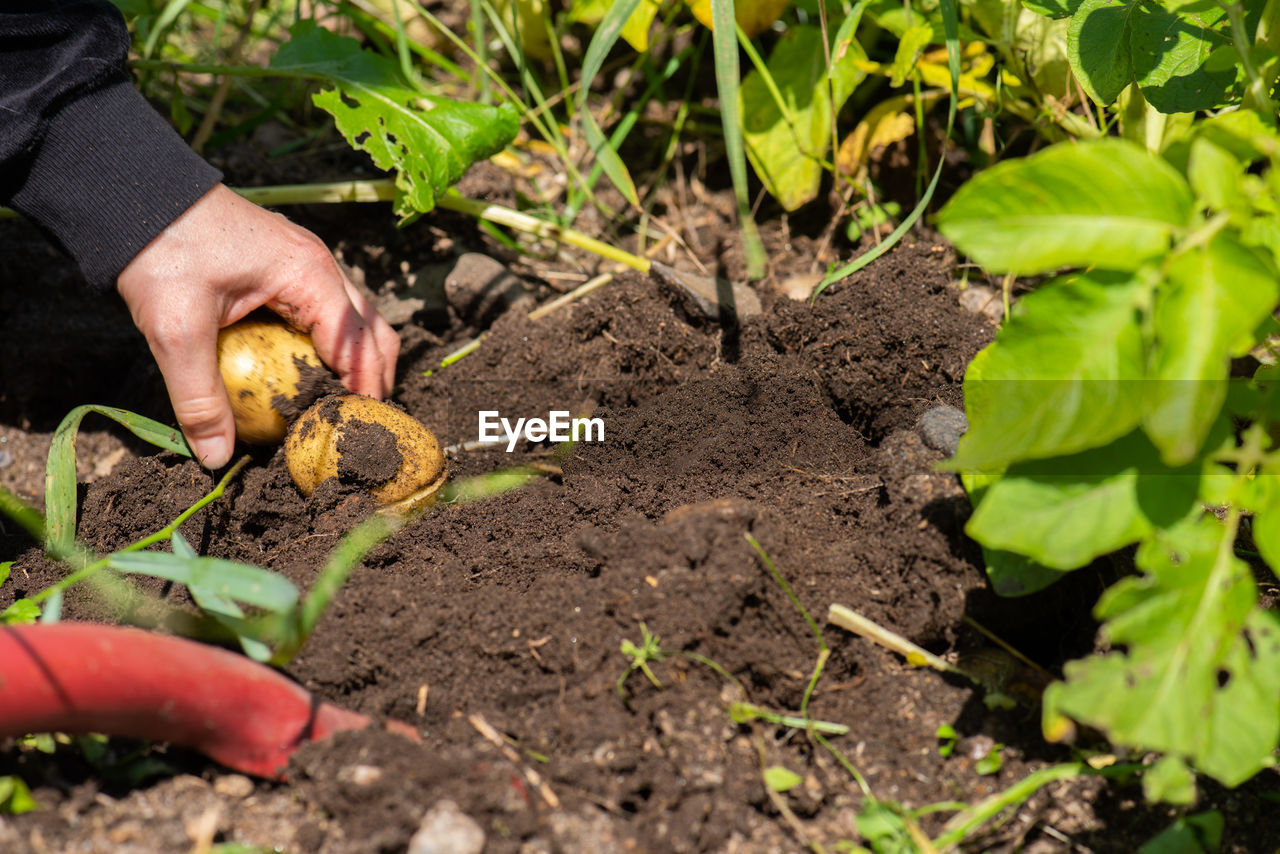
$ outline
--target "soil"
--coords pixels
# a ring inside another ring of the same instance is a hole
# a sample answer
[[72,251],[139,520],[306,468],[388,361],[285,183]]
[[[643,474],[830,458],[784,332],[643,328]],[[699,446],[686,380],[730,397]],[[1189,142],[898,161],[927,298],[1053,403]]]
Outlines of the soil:
[[[428,812],[483,832],[489,852],[767,852],[852,840],[864,796],[835,755],[783,724],[730,718],[731,703],[796,715],[819,659],[819,643],[796,603],[817,621],[830,652],[806,709],[812,718],[850,727],[830,743],[861,772],[876,797],[914,807],[958,799],[972,803],[1072,754],[1041,740],[1035,703],[988,709],[981,688],[907,664],[881,647],[825,623],[828,606],[838,602],[940,654],[990,659],[994,654],[963,618],[977,620],[1051,671],[1093,645],[1089,605],[1118,569],[1095,566],[1038,595],[1005,601],[990,593],[977,547],[962,535],[969,504],[954,477],[937,472],[967,362],[995,331],[988,316],[961,308],[950,248],[921,234],[810,303],[780,296],[778,284],[809,269],[811,242],[765,226],[776,262],[759,315],[729,328],[690,312],[653,281],[634,273],[537,322],[512,309],[497,316],[476,351],[444,369],[440,362],[479,329],[470,319],[424,306],[399,328],[405,345],[395,400],[451,447],[476,440],[480,410],[529,419],[561,410],[602,420],[604,439],[560,448],[549,442],[457,450],[449,465],[455,482],[525,463],[542,474],[524,487],[476,501],[444,503],[373,550],[350,578],[287,673],[326,701],[416,727],[421,745],[382,731],[343,734],[298,751],[285,784],[247,780],[179,748],[112,741],[102,758],[59,746],[52,756],[14,743],[0,756],[0,774],[20,773],[43,808],[0,821],[4,851],[182,851],[220,841],[327,854],[404,851]],[[166,418],[163,386],[119,307],[77,295],[75,278],[22,223],[3,223],[0,277],[16,310],[0,313],[0,436],[16,447],[0,481],[37,500],[47,434],[69,407],[92,399]],[[375,508],[348,486],[378,477],[395,444],[371,428],[344,438],[344,488],[300,496],[277,449],[259,450],[221,498],[187,520],[180,531],[199,553],[269,567],[307,590],[343,534]],[[79,539],[99,553],[120,548],[165,525],[213,488],[215,478],[192,462],[106,433],[84,434]],[[971,844],[985,851],[1132,851],[1171,822],[1169,810],[1145,806],[1137,786],[1093,776],[1051,784]],[[383,207],[353,213],[340,237],[331,219],[301,220],[338,246],[367,283],[385,256],[393,269],[440,263],[438,243],[393,231]],[[193,612],[182,586],[137,579],[124,613],[106,614],[103,600],[85,585],[68,592],[63,616],[177,626]],[[1280,834],[1256,791],[1272,778],[1234,792],[1206,788],[1199,806],[1227,814],[1227,852],[1275,850]],[[65,573],[11,526],[0,529],[0,555],[17,556],[0,605],[46,587]],[[797,772],[801,782],[783,795],[765,789],[760,768],[777,764]],[[662,651],[643,671],[620,650],[652,633]],[[47,335],[53,324],[91,316],[86,340]],[[943,757],[936,732],[946,724],[958,731],[957,749]],[[558,288],[524,269],[540,300]],[[993,774],[975,767],[996,749],[1004,762]],[[921,818],[925,832],[940,832],[946,812]],[[383,297],[406,284],[389,279],[374,290]],[[472,239],[462,226],[453,232],[460,253]]]

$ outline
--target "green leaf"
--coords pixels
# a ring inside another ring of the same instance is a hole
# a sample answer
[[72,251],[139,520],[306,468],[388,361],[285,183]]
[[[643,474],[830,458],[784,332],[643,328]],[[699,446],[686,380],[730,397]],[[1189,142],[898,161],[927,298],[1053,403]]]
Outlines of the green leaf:
[[1179,756],[1166,756],[1144,772],[1142,778],[1144,797],[1150,803],[1162,802],[1180,806],[1188,805],[1194,802],[1196,797],[1196,786],[1195,775]]
[[[1011,598],[1032,594],[1051,585],[1063,576],[1063,571],[1046,567],[1021,554],[982,546],[982,551],[985,570],[993,590],[1000,596]],[[1000,479],[1001,475],[982,474],[966,472],[959,475],[973,507],[978,506],[988,487]]]
[[34,800],[26,783],[19,777],[12,775],[0,776],[0,813],[15,815],[32,811],[38,808],[38,804]]
[[0,562],[0,586],[9,578],[14,561],[7,561],[5,562]]
[[1227,16],[1224,6],[1213,0],[1192,0],[1188,2],[1156,2],[1152,0],[1134,0],[1139,11],[1132,17],[1130,41],[1133,67],[1139,85],[1148,101],[1161,112],[1168,113],[1206,110],[1225,105],[1228,88],[1236,81],[1238,59],[1226,30]]
[[1097,557],[1143,539],[1157,529],[1173,525],[1198,508],[1199,467],[1173,469],[1163,465],[1154,446],[1137,430],[1109,445],[1070,456],[1015,464],[985,491],[965,531],[986,547],[1011,551],[1028,556],[1049,569],[1066,570],[1082,567]]
[[40,607],[26,597],[16,600],[0,614],[0,622],[10,625],[28,625],[36,623],[41,615]]
[[765,769],[762,774],[765,785],[776,792],[783,793],[789,791],[802,783],[804,779],[800,775],[782,766],[772,766]]
[[1072,19],[1068,33],[1068,55],[1072,70],[1091,98],[1103,104],[1111,104],[1135,78],[1130,55],[1130,23],[1140,3],[1121,0],[1083,0]]
[[1247,565],[1233,555],[1233,530],[1209,516],[1169,531],[1138,549],[1137,562],[1146,575],[1121,580],[1104,594],[1094,614],[1105,622],[1101,634],[1113,646],[1126,648],[1066,665],[1066,682],[1051,685],[1045,696],[1046,715],[1052,708],[1103,731],[1113,743],[1181,756],[1226,786],[1236,786],[1273,762],[1280,724],[1280,617],[1257,608],[1255,584]]
[[1003,765],[1002,751],[1003,745],[996,744],[988,754],[977,761],[974,767],[975,772],[979,775],[991,775],[998,774]]
[[290,38],[271,59],[272,69],[322,80],[333,86],[312,96],[315,104],[333,115],[337,127],[351,145],[368,153],[379,169],[396,171],[396,210],[403,218],[433,209],[439,195],[460,178],[471,164],[501,151],[518,131],[518,113],[511,103],[495,107],[426,96],[404,81],[395,61],[362,49],[356,40],[324,30],[308,19],[293,25]]
[[939,742],[938,751],[939,755],[944,758],[949,758],[955,750],[959,737],[954,727],[944,723],[937,728],[935,735]]
[[1016,20],[1011,54],[1016,63],[1012,68],[1018,77],[1033,84],[1042,97],[1049,96],[1065,101],[1073,97],[1079,89],[1071,67],[1068,40],[1071,21],[1047,18],[1025,10]]
[[1240,243],[1230,232],[1218,232],[1209,244],[1179,255],[1168,264],[1168,283],[1158,291],[1153,314],[1153,325],[1157,341],[1147,391],[1143,427],[1169,464],[1178,465],[1194,458],[1225,403],[1231,357],[1245,354],[1254,343],[1253,332],[1275,307],[1280,295],[1273,268],[1257,253]]
[[890,86],[895,88],[903,85],[915,69],[924,49],[935,39],[932,27],[927,24],[919,24],[909,27],[899,41],[890,70]]
[[1168,163],[1138,146],[1123,140],[1099,140],[1090,142],[1058,144],[1029,157],[1004,161],[967,182],[937,216],[939,228],[959,249],[992,272],[1046,273],[1066,266],[1094,266],[1105,269],[1134,270],[1167,250],[1172,236],[1189,225],[1193,209],[1191,192],[1184,178]]
[[754,68],[742,81],[740,97],[746,153],[765,187],[788,210],[794,210],[817,196],[832,132],[832,98],[827,86],[829,73],[837,95],[845,97],[864,76],[855,63],[866,56],[857,42],[851,40],[828,72],[820,28],[803,25],[788,28],[770,54],[766,68],[787,110],[781,109],[763,74]]
[[1191,143],[1188,164],[1188,179],[1198,200],[1208,205],[1211,209],[1223,211],[1243,206],[1245,202],[1241,188],[1247,164],[1236,157],[1235,153],[1199,135]]
[[1010,598],[1029,595],[1048,587],[1062,578],[1064,572],[1043,565],[1025,556],[1012,552],[982,546],[982,552],[987,576],[995,593],[1000,596]]
[[855,825],[859,833],[877,854],[918,854],[919,850],[913,840],[906,820],[893,805],[870,798],[865,798],[863,804],[863,810],[856,816]]
[[1036,13],[1053,18],[1065,18],[1074,15],[1080,6],[1083,0],[1022,0],[1022,6]]
[[1144,346],[1137,320],[1137,306],[1148,296],[1148,286],[1115,274],[1089,273],[1054,280],[1021,300],[1014,314],[992,345],[980,352],[967,369],[964,385],[969,430],[961,439],[957,455],[946,466],[953,470],[994,471],[1015,461],[1068,454],[1107,443],[1130,432],[1141,420],[1142,406],[1135,382],[1144,376]]
[[1150,840],[1139,849],[1137,854],[1211,854],[1220,850],[1225,821],[1221,813],[1213,810],[1194,815],[1179,817],[1172,825]]
[[115,553],[106,556],[110,566],[122,572],[142,574],[184,584],[191,589],[193,594],[213,600],[232,599],[270,611],[283,612],[292,608],[298,601],[298,590],[287,578],[264,569],[228,560],[208,557],[184,557],[177,554],[145,552]]
[[121,424],[136,436],[160,448],[188,457],[193,456],[180,430],[122,409],[95,405],[78,406],[66,415],[53,434],[46,470],[46,514],[45,518],[46,550],[57,556],[68,554],[74,546],[77,503],[75,441],[80,422],[89,413],[101,414]]
[[1280,154],[1280,136],[1273,125],[1269,125],[1259,114],[1251,110],[1238,110],[1198,120],[1194,129],[1195,138],[1207,140],[1229,151],[1236,158],[1244,163],[1250,163],[1263,158]]

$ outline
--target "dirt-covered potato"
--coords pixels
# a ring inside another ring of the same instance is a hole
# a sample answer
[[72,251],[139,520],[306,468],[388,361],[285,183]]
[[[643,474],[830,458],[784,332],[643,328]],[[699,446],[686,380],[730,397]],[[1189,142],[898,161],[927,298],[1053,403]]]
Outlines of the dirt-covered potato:
[[384,512],[399,515],[412,514],[429,506],[448,477],[444,455],[435,436],[416,419],[390,405],[365,396],[346,394],[326,397],[304,412],[289,432],[285,444],[286,460],[291,476],[301,492],[308,497],[326,480],[337,477],[342,484],[366,490]]
[[219,369],[230,399],[239,439],[250,444],[277,444],[285,437],[288,419],[302,410],[315,395],[305,391],[315,386],[317,376],[331,381],[331,376],[323,365],[309,337],[294,330],[283,322],[253,318],[242,320],[220,331],[217,345]]

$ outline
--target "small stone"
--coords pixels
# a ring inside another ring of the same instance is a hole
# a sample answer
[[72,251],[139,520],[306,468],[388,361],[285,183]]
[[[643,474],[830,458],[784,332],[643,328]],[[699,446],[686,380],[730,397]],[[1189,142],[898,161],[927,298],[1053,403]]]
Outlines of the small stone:
[[11,452],[7,450],[0,450],[0,468],[5,468],[13,463],[14,458]]
[[762,314],[762,306],[758,295],[747,285],[676,270],[654,261],[650,268],[650,277],[683,300],[693,309],[710,319],[724,321],[742,319]]
[[1002,321],[1004,316],[1003,302],[1000,294],[993,288],[983,285],[968,285],[959,295],[959,304],[966,310],[972,313],[985,315],[992,323],[998,323]]
[[941,405],[929,410],[922,414],[918,422],[917,427],[922,439],[927,446],[950,456],[956,453],[960,439],[968,429],[967,419],[963,412],[951,406]]
[[362,764],[343,768],[338,774],[338,779],[343,782],[349,782],[361,787],[370,785],[381,779],[383,775],[382,769],[376,766]]
[[222,796],[237,799],[247,798],[254,790],[254,782],[246,776],[237,774],[220,776],[214,783],[213,788],[215,793]]
[[476,821],[461,811],[456,803],[448,799],[437,802],[427,813],[409,843],[407,854],[480,854],[485,845],[486,838],[483,830]]
[[448,303],[468,322],[480,324],[493,320],[500,314],[510,309],[531,307],[534,299],[531,289],[524,281],[495,259],[479,253],[465,253],[459,257],[453,269],[445,279],[444,288]]
[[814,290],[824,277],[823,273],[805,273],[791,276],[781,281],[777,287],[778,291],[794,301],[806,301],[811,298]]

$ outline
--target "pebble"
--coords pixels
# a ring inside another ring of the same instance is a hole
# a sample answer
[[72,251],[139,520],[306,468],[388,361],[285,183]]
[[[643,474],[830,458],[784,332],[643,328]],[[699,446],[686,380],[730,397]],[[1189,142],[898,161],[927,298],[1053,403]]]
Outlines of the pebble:
[[344,767],[337,775],[339,780],[355,784],[356,786],[365,787],[377,782],[383,777],[383,770],[376,766],[363,764]]
[[486,840],[484,832],[476,821],[461,811],[455,802],[446,799],[438,802],[427,812],[409,844],[407,854],[480,854],[484,848]]
[[222,776],[215,780],[213,787],[216,794],[235,799],[244,799],[254,792],[254,782],[247,776],[236,774]]
[[917,428],[924,442],[927,446],[950,456],[955,454],[961,437],[968,430],[968,422],[963,412],[951,406],[941,405],[925,411],[918,420]]
[[970,284],[958,296],[959,304],[966,310],[972,313],[984,315],[987,319],[994,323],[1000,323],[1004,318],[1004,307],[1001,293],[988,286],[976,284]]
[[0,450],[0,468],[4,468],[12,464],[14,460],[14,458],[11,452],[7,450]]
[[444,289],[447,300],[462,317],[472,322],[489,321],[508,309],[527,309],[532,307],[534,296],[529,286],[500,262],[481,253],[465,253],[459,257],[453,269],[445,279]]

